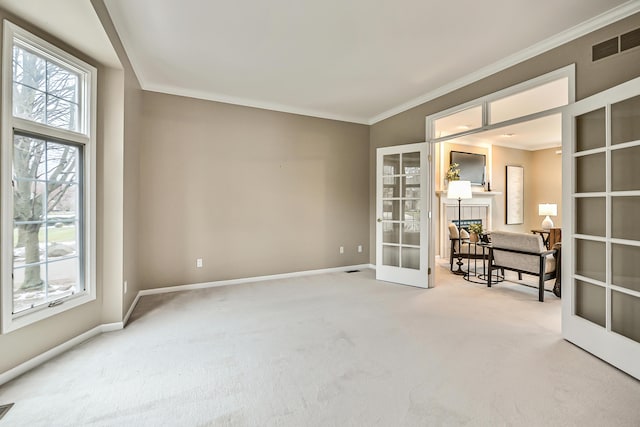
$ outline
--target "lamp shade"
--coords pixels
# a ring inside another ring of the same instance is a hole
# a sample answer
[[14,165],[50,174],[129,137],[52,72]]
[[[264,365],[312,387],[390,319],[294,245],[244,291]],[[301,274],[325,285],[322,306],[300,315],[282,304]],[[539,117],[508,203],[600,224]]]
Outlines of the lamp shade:
[[458,180],[456,181],[449,181],[448,188],[447,197],[451,199],[472,199],[471,181],[462,181]]
[[539,204],[539,215],[542,216],[557,216],[557,205],[555,204]]

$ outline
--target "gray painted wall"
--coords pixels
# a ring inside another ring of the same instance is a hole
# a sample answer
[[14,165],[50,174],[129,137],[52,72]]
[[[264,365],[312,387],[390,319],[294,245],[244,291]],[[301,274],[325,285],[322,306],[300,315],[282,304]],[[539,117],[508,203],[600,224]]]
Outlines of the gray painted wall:
[[[368,210],[369,196],[368,168],[369,126],[282,113],[145,91],[143,98],[142,132],[143,136],[140,152],[140,225],[138,234],[141,283],[143,289],[291,272],[367,263],[369,258]],[[203,268],[195,269],[196,258],[203,258]],[[358,245],[363,245],[363,253],[355,252]],[[344,246],[345,254],[339,254],[339,246]]]
[[[122,275],[119,279],[119,284],[114,282],[113,289],[122,296],[122,305],[119,316],[120,321],[129,310],[139,290],[138,247],[137,230],[138,226],[139,190],[139,151],[141,130],[140,122],[142,98],[142,90],[131,64],[104,4],[103,0],[91,0],[92,4],[113,47],[122,65],[121,73],[123,77],[120,89],[116,92],[119,96],[117,113],[119,113],[122,121],[122,126],[120,138],[123,138],[122,156],[122,180],[121,184],[123,217],[122,221]],[[126,279],[128,291],[124,294],[123,283]]]

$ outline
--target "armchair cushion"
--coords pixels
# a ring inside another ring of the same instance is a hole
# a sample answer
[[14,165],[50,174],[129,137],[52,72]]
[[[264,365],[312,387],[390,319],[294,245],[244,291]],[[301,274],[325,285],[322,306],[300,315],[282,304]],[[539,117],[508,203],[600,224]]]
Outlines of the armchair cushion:
[[453,223],[449,223],[448,228],[449,232],[449,236],[451,239],[455,239],[459,238],[459,235],[457,226]]
[[479,251],[476,247],[472,247],[469,242],[469,234],[465,229],[461,229],[459,233],[457,226],[453,223],[449,223],[448,228],[451,245],[450,252],[450,267],[453,272],[453,263],[454,257],[458,257],[459,265],[462,263],[462,259],[478,259],[487,258],[488,254],[481,250]]

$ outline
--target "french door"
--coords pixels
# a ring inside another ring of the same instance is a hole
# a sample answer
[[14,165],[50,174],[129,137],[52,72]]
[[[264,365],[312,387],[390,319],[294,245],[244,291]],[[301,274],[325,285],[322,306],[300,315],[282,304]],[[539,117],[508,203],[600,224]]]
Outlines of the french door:
[[376,278],[380,280],[426,288],[428,284],[428,251],[429,243],[428,239],[429,219],[428,204],[429,196],[428,192],[429,184],[428,146],[426,142],[399,146],[380,148],[377,151],[376,225]]
[[640,105],[640,77],[569,106],[564,117],[563,178],[563,239],[562,316],[563,337],[624,371],[640,379]]

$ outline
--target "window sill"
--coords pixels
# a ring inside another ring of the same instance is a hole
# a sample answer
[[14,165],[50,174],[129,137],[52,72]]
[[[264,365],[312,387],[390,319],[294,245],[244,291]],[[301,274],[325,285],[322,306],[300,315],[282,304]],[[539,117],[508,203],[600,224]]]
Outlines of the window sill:
[[2,329],[2,333],[5,334],[15,331],[21,328],[51,317],[95,300],[96,296],[89,293],[85,293],[66,300],[60,304],[52,307],[47,307],[27,313],[14,315],[9,312],[6,316],[3,316]]

